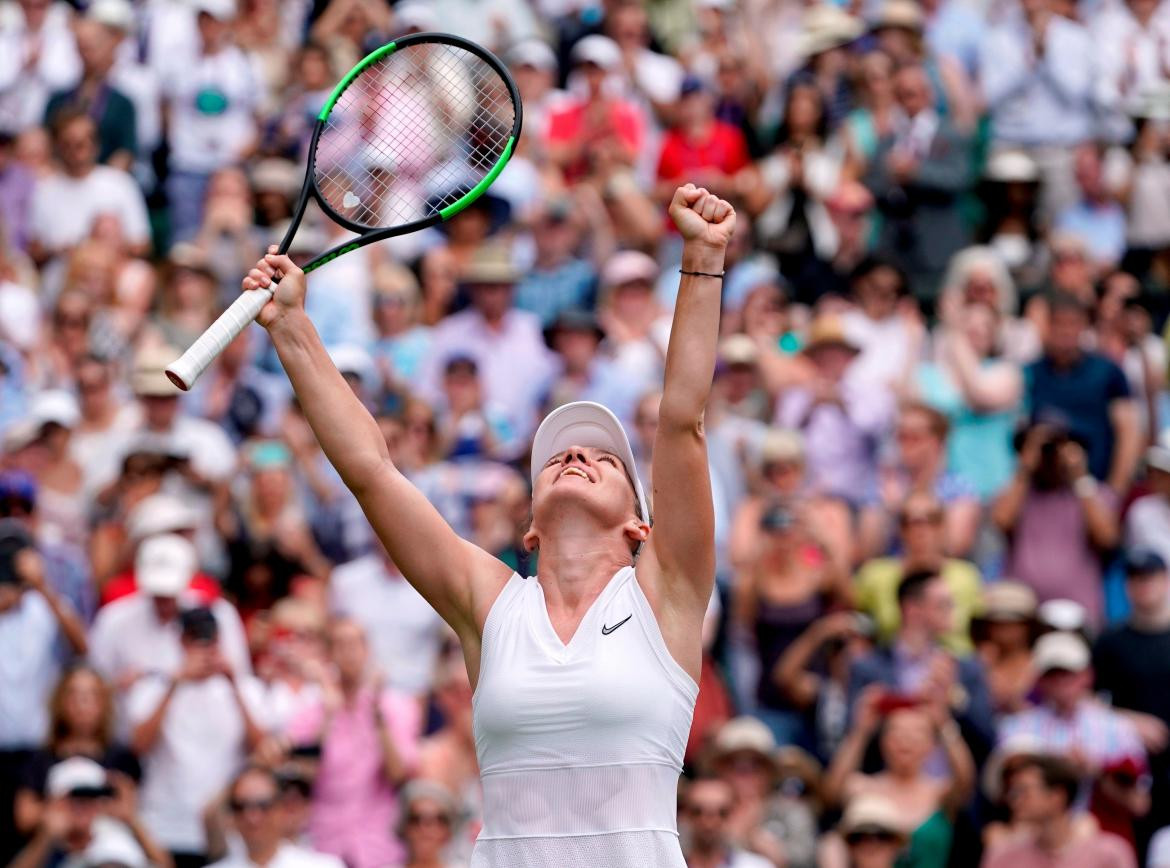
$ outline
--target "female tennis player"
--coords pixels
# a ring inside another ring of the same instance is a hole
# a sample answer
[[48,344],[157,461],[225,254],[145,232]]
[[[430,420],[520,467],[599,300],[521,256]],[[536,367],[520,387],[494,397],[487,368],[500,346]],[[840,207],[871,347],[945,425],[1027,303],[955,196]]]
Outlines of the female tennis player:
[[483,827],[473,852],[472,868],[649,868],[685,868],[676,830],[676,789],[700,677],[700,629],[714,579],[713,512],[702,418],[714,372],[724,253],[736,223],[733,207],[704,189],[689,185],[676,190],[669,211],[684,240],[681,281],[668,349],[653,468],[654,528],[626,435],[616,417],[603,406],[582,401],[553,410],[535,434],[532,456],[532,524],[524,544],[539,551],[538,576],[525,578],[454,532],[427,500],[392,464],[379,429],[337,372],[304,311],[305,278],[288,257],[269,253],[243,281],[245,291],[267,286],[281,273],[273,298],[257,319],[268,330],[313,431],[403,574],[458,633],[472,683],[475,738],[483,786]]

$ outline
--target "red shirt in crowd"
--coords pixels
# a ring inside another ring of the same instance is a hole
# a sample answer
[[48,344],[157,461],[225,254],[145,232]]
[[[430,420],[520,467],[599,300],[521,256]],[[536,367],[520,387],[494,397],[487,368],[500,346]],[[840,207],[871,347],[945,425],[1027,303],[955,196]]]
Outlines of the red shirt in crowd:
[[[100,605],[104,606],[115,600],[132,595],[137,591],[135,575],[133,570],[127,570],[111,578],[102,589],[100,597]],[[197,573],[192,579],[188,589],[199,597],[202,602],[209,604],[220,596],[220,589],[219,584],[214,578],[202,573]]]
[[598,117],[598,107],[585,102],[576,102],[551,112],[548,119],[547,139],[549,144],[582,144],[585,149],[581,157],[565,169],[566,181],[573,182],[588,174],[590,149],[607,139],[614,138],[631,154],[637,154],[643,147],[645,140],[645,124],[638,108],[633,104],[619,100],[612,100],[601,106],[603,113]]
[[700,141],[692,140],[685,132],[676,129],[668,132],[664,138],[661,149],[657,173],[659,180],[674,181],[689,177],[701,170],[717,170],[726,175],[733,175],[748,165],[750,159],[743,134],[739,129],[721,121],[714,121],[711,126],[707,137]]

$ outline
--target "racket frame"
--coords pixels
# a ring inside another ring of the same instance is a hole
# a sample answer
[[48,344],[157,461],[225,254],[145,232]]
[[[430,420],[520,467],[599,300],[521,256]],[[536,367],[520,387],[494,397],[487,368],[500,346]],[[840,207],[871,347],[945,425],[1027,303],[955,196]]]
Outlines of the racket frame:
[[[288,228],[278,247],[279,254],[287,253],[306,212],[310,198],[314,199],[331,220],[358,235],[317,255],[301,268],[307,274],[343,255],[375,242],[432,227],[456,215],[483,195],[511,159],[522,128],[522,104],[517,86],[503,63],[493,54],[475,43],[452,34],[423,31],[394,40],[369,53],[338,82],[318,114],[310,142],[304,181]],[[317,146],[330,114],[342,94],[369,66],[404,49],[420,44],[445,44],[471,53],[488,65],[506,85],[514,108],[514,122],[501,154],[486,175],[458,199],[424,218],[393,227],[370,227],[344,218],[330,206],[317,185],[315,167]],[[164,370],[167,376],[181,391],[187,391],[221,351],[251,323],[274,294],[271,288],[262,288],[242,293],[192,345],[183,355]],[[279,282],[279,273],[272,282]]]
[[[311,138],[304,181],[294,212],[294,218],[279,246],[278,253],[286,253],[304,216],[309,200],[313,198],[332,221],[359,235],[316,256],[301,268],[308,273],[340,256],[372,243],[429,228],[449,219],[475,202],[491,185],[510,160],[522,129],[522,103],[517,85],[503,63],[492,53],[475,43],[456,35],[437,32],[420,32],[397,39],[374,50],[353,67],[336,85],[318,115]],[[515,110],[514,122],[507,141],[494,166],[478,183],[457,200],[424,218],[394,227],[376,228],[354,222],[337,213],[329,204],[317,186],[315,169],[317,145],[332,110],[343,93],[363,71],[376,62],[413,45],[437,43],[451,45],[475,55],[495,71],[506,85]]]

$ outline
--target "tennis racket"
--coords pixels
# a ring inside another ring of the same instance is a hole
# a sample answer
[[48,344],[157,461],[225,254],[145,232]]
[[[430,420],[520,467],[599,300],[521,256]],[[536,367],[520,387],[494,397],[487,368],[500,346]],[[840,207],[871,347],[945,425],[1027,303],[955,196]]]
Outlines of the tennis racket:
[[[306,174],[291,224],[279,246],[279,253],[286,253],[312,199],[330,218],[359,236],[326,251],[302,267],[308,273],[333,260],[373,242],[424,229],[451,218],[482,196],[511,158],[522,127],[522,108],[517,88],[503,64],[490,52],[468,40],[442,33],[417,33],[389,43],[366,56],[335,87],[317,117],[309,148]],[[257,289],[243,293],[165,372],[179,389],[188,390],[221,351],[240,334],[272,297],[272,289]]]

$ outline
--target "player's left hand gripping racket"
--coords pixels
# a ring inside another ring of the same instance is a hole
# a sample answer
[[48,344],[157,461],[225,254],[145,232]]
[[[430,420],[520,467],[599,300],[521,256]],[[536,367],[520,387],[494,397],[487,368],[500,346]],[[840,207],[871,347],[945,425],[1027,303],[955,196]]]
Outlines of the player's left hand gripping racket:
[[[303,267],[305,273],[369,243],[430,227],[460,212],[483,194],[510,160],[522,127],[522,111],[518,90],[507,70],[494,55],[474,43],[449,34],[419,33],[386,44],[363,59],[336,86],[319,114],[310,143],[306,175],[291,224],[278,249],[286,253],[312,197],[329,217],[359,236],[318,255]],[[238,336],[272,297],[271,289],[244,292],[165,373],[180,389],[188,390],[224,347]]]

